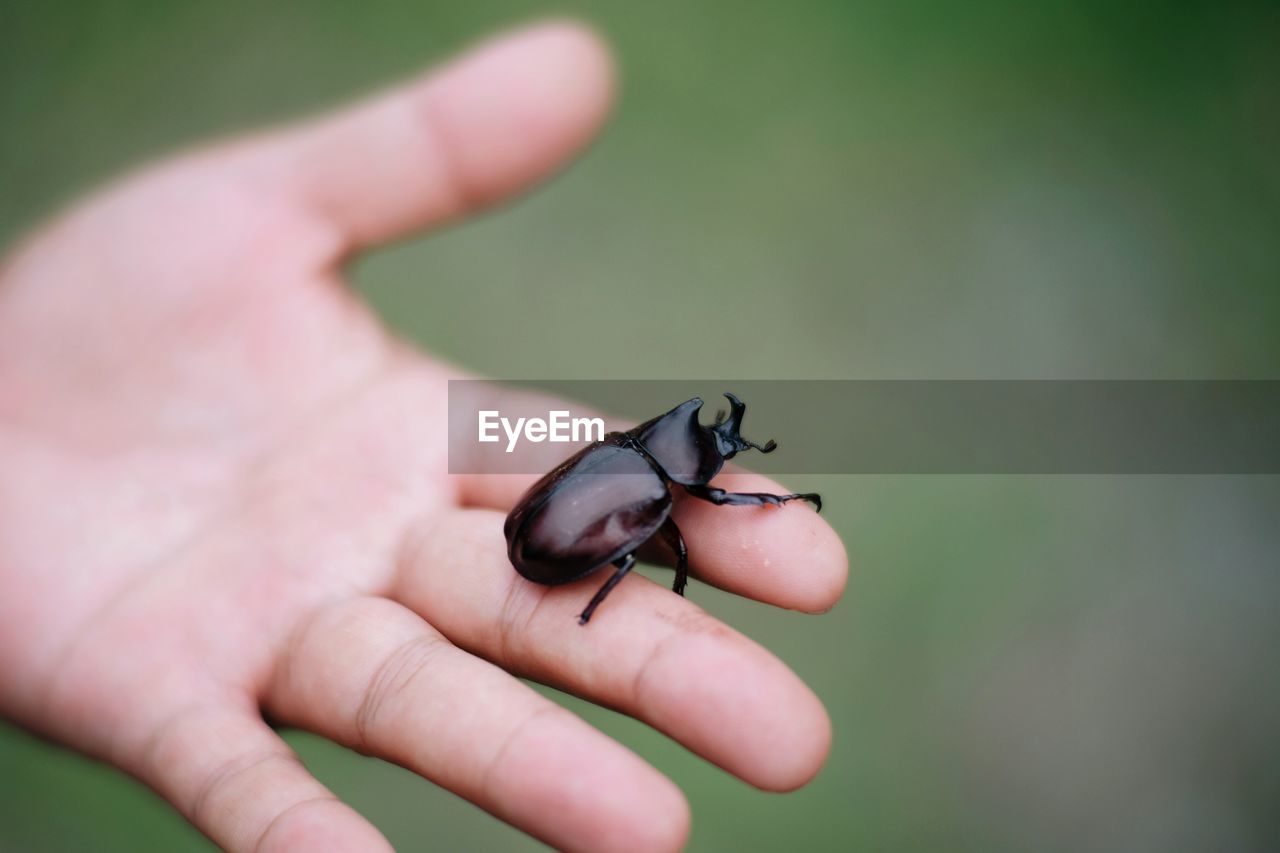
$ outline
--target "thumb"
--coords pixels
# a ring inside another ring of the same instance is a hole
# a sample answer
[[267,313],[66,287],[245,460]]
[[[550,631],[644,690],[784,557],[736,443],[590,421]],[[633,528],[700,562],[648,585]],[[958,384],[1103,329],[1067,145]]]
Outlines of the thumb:
[[423,78],[338,113],[277,134],[250,147],[255,163],[292,203],[336,229],[345,249],[365,247],[480,209],[511,196],[561,165],[594,135],[606,115],[612,91],[612,68],[605,48],[591,31],[573,22],[547,22],[490,40]]

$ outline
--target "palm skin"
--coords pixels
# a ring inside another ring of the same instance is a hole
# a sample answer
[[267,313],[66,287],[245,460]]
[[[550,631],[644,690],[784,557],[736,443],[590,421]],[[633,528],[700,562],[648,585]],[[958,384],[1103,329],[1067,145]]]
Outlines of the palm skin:
[[[610,88],[608,59],[592,35],[571,24],[548,24],[505,37],[419,82],[317,122],[207,149],[141,173],[85,202],[35,235],[0,270],[0,712],[28,728],[120,767],[152,786],[211,838],[229,849],[383,849],[378,831],[313,780],[268,723],[299,726],[404,765],[559,848],[598,850],[675,850],[688,836],[688,809],[677,787],[640,759],[512,677],[532,677],[642,718],[744,780],[773,791],[795,788],[816,774],[829,748],[829,725],[820,702],[770,654],[643,577],[627,578],[587,629],[573,619],[599,578],[552,589],[522,581],[506,561],[501,518],[531,478],[450,476],[446,469],[446,380],[457,372],[394,341],[342,281],[340,265],[353,252],[499,201],[556,166],[589,138],[606,112]],[[805,507],[735,510],[682,503],[676,516],[689,537],[694,573],[709,583],[782,606],[817,612],[833,606],[845,584],[845,553],[833,531]],[[738,490],[779,490],[759,477],[728,478]]]

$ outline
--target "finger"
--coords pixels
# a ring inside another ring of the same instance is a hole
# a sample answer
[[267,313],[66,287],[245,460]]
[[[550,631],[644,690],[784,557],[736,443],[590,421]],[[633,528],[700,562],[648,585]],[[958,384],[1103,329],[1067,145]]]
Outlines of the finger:
[[[699,578],[719,588],[782,607],[813,613],[829,611],[843,595],[848,575],[848,558],[843,542],[830,524],[802,501],[777,507],[717,506],[684,494],[678,487],[672,517],[684,533],[692,567]],[[727,491],[786,494],[791,491],[769,478],[756,474],[736,471],[715,477],[712,484]]]
[[[703,581],[730,592],[789,609],[813,613],[829,611],[844,593],[848,574],[848,557],[841,539],[825,519],[800,502],[779,507],[721,507],[690,497],[675,485],[676,504],[672,516],[687,543],[691,572]],[[460,478],[461,498],[465,505],[509,510],[539,477],[532,475],[474,475]],[[784,494],[790,491],[769,478],[746,472],[735,471],[717,476],[712,485],[731,491],[762,492]],[[666,552],[648,548],[644,556],[659,555],[667,562]]]
[[408,609],[385,599],[368,598],[342,603],[322,612],[295,637],[285,655],[267,701],[273,715],[354,748],[405,766],[557,848],[576,850],[674,850],[682,846],[688,831],[688,810],[681,793],[662,775],[627,750],[501,670],[455,647]]
[[251,709],[191,707],[178,712],[159,728],[140,760],[136,773],[179,809],[196,826],[222,848],[234,851],[334,850],[354,852],[392,849],[380,833],[355,811],[341,802],[307,771],[287,744]]
[[555,22],[532,27],[487,42],[428,76],[348,110],[276,136],[256,148],[260,165],[281,183],[287,195],[340,230],[348,246],[368,246],[478,209],[510,196],[562,164],[591,138],[605,117],[611,94],[611,68],[606,52],[595,35],[577,23]]
[[607,575],[601,572],[566,586],[544,587],[522,579],[507,561],[500,514],[482,510],[459,510],[425,523],[414,532],[396,582],[394,596],[423,616],[453,642],[516,672],[630,714],[669,734],[694,751],[750,783],[769,790],[789,790],[807,782],[819,769],[830,745],[830,724],[821,703],[787,667],[760,647],[701,612],[694,604],[640,577],[628,576],[612,593],[587,626],[578,626],[577,615]]

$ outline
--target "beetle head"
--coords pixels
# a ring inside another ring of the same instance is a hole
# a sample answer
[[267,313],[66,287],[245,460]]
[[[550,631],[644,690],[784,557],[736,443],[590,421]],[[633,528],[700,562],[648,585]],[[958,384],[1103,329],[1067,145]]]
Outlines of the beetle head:
[[738,452],[750,449],[756,449],[763,453],[769,453],[776,449],[776,441],[770,440],[763,446],[745,439],[740,433],[742,418],[745,412],[745,405],[732,393],[726,392],[724,396],[730,401],[731,409],[728,419],[724,421],[722,412],[717,413],[715,424],[710,428],[713,433],[720,453],[726,459],[731,458]]
[[776,448],[775,442],[771,441],[762,446],[743,438],[740,429],[745,406],[736,396],[726,393],[732,409],[727,420],[719,415],[712,426],[701,425],[698,416],[704,401],[696,397],[630,431],[664,470],[669,479],[683,485],[703,485],[710,481],[723,466],[724,461],[744,450],[756,449],[767,454]]

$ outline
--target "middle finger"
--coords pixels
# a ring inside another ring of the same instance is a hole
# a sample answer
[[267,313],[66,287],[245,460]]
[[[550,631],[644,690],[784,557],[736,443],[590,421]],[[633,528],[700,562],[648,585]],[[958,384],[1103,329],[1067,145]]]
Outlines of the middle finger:
[[507,558],[500,513],[483,510],[457,510],[423,523],[413,534],[391,595],[417,612],[458,645],[523,675],[622,711],[660,729],[699,754],[750,783],[767,790],[790,790],[807,782],[820,768],[830,744],[830,723],[820,702],[795,674],[766,650],[704,613],[698,606],[635,574],[623,579],[588,625],[579,627],[575,616],[607,576],[607,569],[574,583],[550,588],[527,581],[515,572]]

